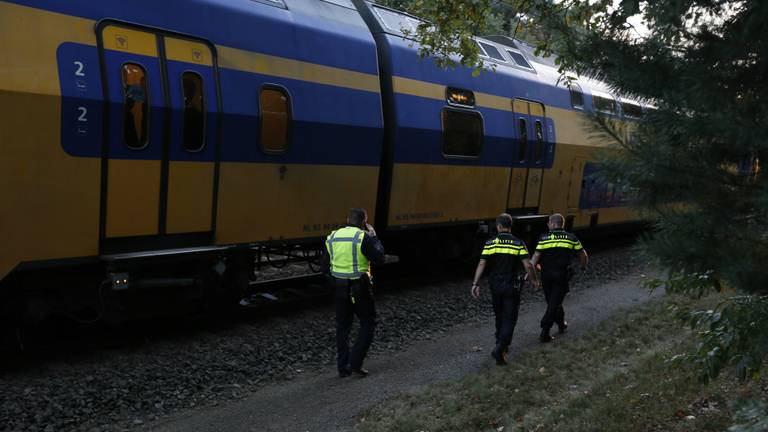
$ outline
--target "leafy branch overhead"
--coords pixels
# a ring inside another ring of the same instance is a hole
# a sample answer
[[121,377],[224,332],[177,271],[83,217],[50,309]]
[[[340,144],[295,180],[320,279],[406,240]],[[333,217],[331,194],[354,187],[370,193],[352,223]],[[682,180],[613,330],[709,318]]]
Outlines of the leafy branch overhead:
[[[768,346],[768,320],[744,321],[736,317],[755,316],[752,310],[765,303],[760,296],[768,295],[768,234],[768,185],[759,165],[768,157],[768,1],[685,0],[673,1],[625,0],[386,0],[379,2],[403,9],[426,20],[413,34],[422,56],[435,57],[441,65],[483,66],[471,36],[503,33],[532,43],[540,54],[555,54],[561,73],[579,79],[590,76],[606,83],[614,94],[643,101],[647,108],[630,141],[616,134],[616,150],[602,155],[605,179],[631,186],[635,205],[653,220],[654,233],[645,242],[646,250],[675,277],[665,283],[670,288],[697,295],[713,290],[733,289],[755,297],[750,301],[739,298],[721,307],[720,324],[729,315],[728,325],[716,326],[722,337],[704,339],[701,354],[721,346],[707,365],[708,375],[716,375],[727,364],[739,364],[744,377],[754,373],[766,351],[747,349],[751,346]],[[698,325],[715,325],[711,315],[695,315]],[[745,332],[741,325],[763,326]]]

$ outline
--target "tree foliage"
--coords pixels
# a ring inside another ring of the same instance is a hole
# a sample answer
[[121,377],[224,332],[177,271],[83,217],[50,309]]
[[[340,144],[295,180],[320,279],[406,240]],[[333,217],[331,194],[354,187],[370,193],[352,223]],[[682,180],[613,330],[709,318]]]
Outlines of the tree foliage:
[[456,56],[465,65],[478,66],[476,46],[466,41],[474,34],[487,34],[495,14],[506,13],[508,34],[525,36],[542,53],[555,53],[562,74],[595,77],[607,83],[615,94],[637,98],[652,106],[631,140],[624,140],[621,133],[610,133],[610,124],[602,123],[604,133],[615,138],[617,151],[603,156],[606,177],[629,183],[635,192],[635,204],[653,221],[654,231],[643,244],[671,275],[664,283],[670,290],[701,295],[713,290],[736,289],[740,294],[714,311],[693,311],[688,321],[702,332],[698,356],[708,376],[715,376],[725,365],[737,365],[744,378],[759,372],[768,350],[768,319],[765,311],[768,292],[768,235],[768,179],[759,173],[760,162],[768,160],[768,1],[684,0],[669,1],[622,0],[388,0],[430,22],[420,27],[416,36],[423,56]]

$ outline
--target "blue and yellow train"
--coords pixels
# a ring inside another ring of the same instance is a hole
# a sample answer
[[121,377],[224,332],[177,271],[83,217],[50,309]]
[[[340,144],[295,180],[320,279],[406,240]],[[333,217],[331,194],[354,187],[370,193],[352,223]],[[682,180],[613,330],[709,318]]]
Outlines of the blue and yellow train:
[[160,2],[109,0],[0,0],[0,225],[0,297],[7,310],[20,291],[43,289],[46,309],[73,309],[81,303],[82,274],[96,275],[97,285],[115,292],[165,285],[192,286],[214,274],[231,281],[247,282],[255,249],[268,244],[312,244],[343,220],[346,208],[363,206],[373,213],[378,231],[392,235],[472,228],[506,210],[523,220],[556,211],[565,214],[574,230],[610,226],[638,220],[626,206],[622,187],[592,181],[594,151],[605,144],[588,140],[583,113],[600,110],[620,121],[641,116],[641,105],[613,96],[600,83],[584,80],[568,88],[558,84],[558,70],[517,41],[502,37],[477,38],[483,57],[497,68],[473,78],[471,69],[441,69],[418,56],[417,49],[400,31],[418,22],[411,16],[361,0],[165,0]]

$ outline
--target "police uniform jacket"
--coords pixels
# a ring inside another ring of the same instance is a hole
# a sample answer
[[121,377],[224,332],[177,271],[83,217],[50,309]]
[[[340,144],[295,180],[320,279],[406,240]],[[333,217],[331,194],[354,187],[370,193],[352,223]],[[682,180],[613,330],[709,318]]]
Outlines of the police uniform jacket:
[[536,249],[541,255],[540,263],[543,277],[551,276],[555,277],[560,276],[567,276],[570,263],[578,252],[583,250],[583,246],[577,237],[573,234],[561,229],[557,229],[541,235],[538,242]]
[[495,283],[511,283],[515,281],[518,272],[522,265],[520,261],[530,258],[527,249],[522,241],[510,233],[499,233],[486,242],[482,252],[481,259],[486,260],[486,267],[492,287]]

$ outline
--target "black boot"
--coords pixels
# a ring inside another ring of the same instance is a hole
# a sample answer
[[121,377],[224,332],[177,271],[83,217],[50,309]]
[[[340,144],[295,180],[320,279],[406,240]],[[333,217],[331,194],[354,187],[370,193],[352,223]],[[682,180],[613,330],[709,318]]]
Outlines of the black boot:
[[558,329],[558,333],[560,334],[564,334],[567,330],[568,327],[568,323],[564,321],[561,323],[557,323]]
[[495,360],[497,365],[499,366],[503,366],[507,365],[506,356],[506,350],[501,350],[498,346],[492,350],[491,355]]
[[542,329],[539,339],[541,343],[547,343],[552,341],[555,339],[549,334],[549,330]]

